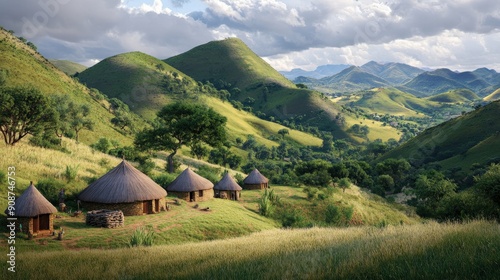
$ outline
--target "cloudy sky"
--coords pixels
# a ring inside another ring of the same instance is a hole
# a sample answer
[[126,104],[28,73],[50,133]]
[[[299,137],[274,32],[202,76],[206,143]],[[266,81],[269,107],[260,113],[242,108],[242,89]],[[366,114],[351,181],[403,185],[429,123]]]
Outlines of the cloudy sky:
[[162,59],[181,53],[206,42],[231,37],[239,37],[255,52],[264,58],[277,70],[290,70],[296,67],[312,71],[317,65],[332,64],[348,64],[361,65],[371,60],[382,62],[400,62],[419,67],[446,67],[456,70],[471,70],[481,67],[488,67],[500,71],[500,1],[490,0],[391,0],[383,1],[361,0],[133,0],[42,0],[17,1],[0,0],[0,25],[35,43],[42,54],[48,58],[71,60],[89,66],[109,56],[125,52],[138,50]]

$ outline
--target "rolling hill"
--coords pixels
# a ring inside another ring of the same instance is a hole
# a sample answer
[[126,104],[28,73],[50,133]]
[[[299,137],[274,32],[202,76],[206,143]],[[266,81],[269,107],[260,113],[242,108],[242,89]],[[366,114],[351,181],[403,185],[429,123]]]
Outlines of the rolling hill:
[[89,144],[93,143],[102,136],[108,136],[124,144],[131,143],[132,139],[123,135],[112,125],[110,121],[114,116],[105,108],[106,104],[101,102],[95,101],[90,94],[90,90],[67,75],[58,69],[51,63],[16,37],[3,29],[0,29],[0,69],[7,73],[6,86],[32,86],[36,88],[46,95],[61,94],[68,96],[70,100],[78,104],[85,104],[89,105],[91,112],[90,117],[94,124],[94,131],[83,130],[80,135],[80,141]]
[[370,113],[376,113],[381,115],[388,114],[399,116],[418,116],[420,113],[427,114],[432,112],[440,107],[438,103],[418,98],[410,94],[394,88],[377,88],[363,92],[361,98],[351,103],[351,106],[359,107]]
[[305,89],[298,88],[247,47],[241,40],[234,38],[218,41],[214,41],[199,46],[179,55],[163,60],[169,64],[198,81],[209,81],[220,89],[228,89],[231,93],[231,99],[237,100],[252,107],[255,112],[262,112],[268,116],[272,116],[280,120],[294,120],[303,125],[314,126],[324,131],[329,131],[333,133],[335,138],[350,138],[343,127],[339,126],[335,118],[342,111],[339,107],[322,97],[320,93]]
[[[239,138],[245,139],[248,134],[253,134],[258,142],[267,146],[275,146],[279,143],[266,139],[271,135],[277,135],[277,131],[286,127],[275,123],[261,119],[250,113],[236,109],[229,102],[225,102],[218,98],[205,94],[207,87],[197,83],[193,79],[164,62],[146,54],[138,52],[131,52],[117,55],[106,59],[82,72],[79,76],[80,80],[88,85],[96,88],[111,97],[116,97],[128,104],[131,110],[150,120],[154,119],[160,109],[174,100],[188,100],[208,105],[228,119],[227,125],[230,141]],[[289,129],[292,140],[303,145],[321,146],[321,139],[299,131]]]
[[425,71],[423,70],[406,64],[390,62],[390,63],[381,64],[374,61],[371,61],[361,66],[362,69],[367,72],[377,76],[387,81],[393,85],[399,85],[409,81]]
[[418,166],[430,163],[437,163],[446,161],[446,167],[453,167],[460,166],[469,158],[474,158],[474,161],[482,165],[496,161],[500,161],[500,151],[498,148],[498,134],[500,131],[500,122],[498,122],[498,113],[500,110],[500,101],[496,101],[466,114],[462,116],[448,121],[432,128],[426,130],[414,138],[383,156],[382,159],[389,158],[404,158],[409,160],[413,165]]
[[484,98],[483,100],[490,102],[493,101],[500,99],[500,88],[496,90],[489,95]]
[[315,70],[311,71],[307,71],[299,68],[292,69],[291,71],[280,71],[281,74],[290,80],[293,80],[301,76],[311,78],[318,79],[334,75],[351,66],[352,65],[340,64],[330,64],[318,66]]
[[330,77],[323,78],[319,80],[319,83],[331,89],[336,92],[349,92],[368,89],[376,87],[380,87],[389,86],[389,82],[379,77],[369,73],[363,70],[361,67],[352,66],[337,74]]
[[477,94],[470,90],[466,89],[454,89],[456,90],[451,90],[440,94],[428,97],[425,99],[436,102],[449,103],[469,103],[469,102],[481,99]]
[[152,120],[159,109],[176,98],[181,98],[189,92],[198,90],[198,86],[195,81],[183,73],[162,61],[149,55],[139,52],[132,52],[128,53],[120,54],[105,59],[93,66],[87,69],[78,75],[80,81],[90,87],[96,88],[110,97],[118,98],[129,105],[130,109],[148,119]]
[[63,72],[70,76],[83,71],[88,67],[85,66],[71,61],[65,60],[56,60],[50,59],[49,61],[57,68]]

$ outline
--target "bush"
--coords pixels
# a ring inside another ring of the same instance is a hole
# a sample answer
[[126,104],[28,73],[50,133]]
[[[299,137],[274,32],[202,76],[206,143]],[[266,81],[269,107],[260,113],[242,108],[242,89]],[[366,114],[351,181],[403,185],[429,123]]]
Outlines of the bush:
[[177,176],[177,174],[165,173],[153,178],[154,181],[165,189],[167,188],[167,186],[175,180]]
[[337,206],[333,204],[329,204],[327,207],[325,215],[325,221],[326,223],[338,226],[348,226],[353,214],[353,208],[352,206],[348,207],[345,207]]
[[155,238],[155,234],[154,231],[151,226],[149,226],[145,228],[139,228],[135,230],[129,242],[129,246],[131,247],[146,246],[152,246],[154,242]]
[[198,169],[196,173],[212,182],[212,183],[216,184],[220,179],[220,172],[221,172],[220,168],[211,167],[207,165],[201,165]]
[[146,160],[141,160],[139,163],[138,169],[145,174],[150,175],[151,171],[156,167],[156,164],[150,159],[144,159]]
[[53,204],[58,204],[58,195],[60,190],[65,187],[65,184],[52,178],[48,178],[44,179],[41,179],[36,186],[39,192],[48,200]]
[[75,166],[68,166],[67,164],[66,168],[65,173],[64,175],[68,182],[70,182],[76,179],[78,173],[79,165]]
[[111,147],[111,145],[110,141],[106,138],[100,138],[97,142],[91,145],[90,146],[95,149],[102,152],[103,153],[108,153]]

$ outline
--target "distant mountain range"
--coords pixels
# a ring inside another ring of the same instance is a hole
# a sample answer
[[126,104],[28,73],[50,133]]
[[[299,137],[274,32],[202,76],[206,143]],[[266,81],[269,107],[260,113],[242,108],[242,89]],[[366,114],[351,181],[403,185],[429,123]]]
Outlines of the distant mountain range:
[[[296,83],[301,83],[318,90],[329,93],[344,93],[370,89],[377,87],[394,87],[419,97],[427,97],[447,92],[451,90],[462,89],[471,90],[480,97],[484,97],[490,95],[500,87],[500,74],[493,70],[485,68],[480,68],[474,71],[456,72],[445,68],[428,71],[405,64],[392,62],[383,64],[373,61],[371,61],[361,66],[335,65],[327,65],[318,67],[315,71],[307,71],[296,69],[289,72],[280,72],[287,77],[291,77],[300,73],[305,74],[292,79]],[[328,76],[323,75],[328,72],[323,69],[330,69],[332,73],[339,69],[338,73]]]

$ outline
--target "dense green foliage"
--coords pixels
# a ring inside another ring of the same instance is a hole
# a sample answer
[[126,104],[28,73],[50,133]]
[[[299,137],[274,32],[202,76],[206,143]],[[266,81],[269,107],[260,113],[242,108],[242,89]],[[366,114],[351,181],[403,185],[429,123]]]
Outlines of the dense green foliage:
[[142,150],[166,150],[170,151],[168,158],[169,170],[170,174],[174,171],[173,158],[179,149],[183,146],[187,146],[198,145],[202,143],[213,146],[217,146],[223,144],[226,138],[225,126],[226,118],[217,113],[212,109],[200,105],[183,102],[178,102],[165,106],[158,114],[158,118],[152,129],[148,129],[141,132],[137,135],[135,142],[136,146]]

